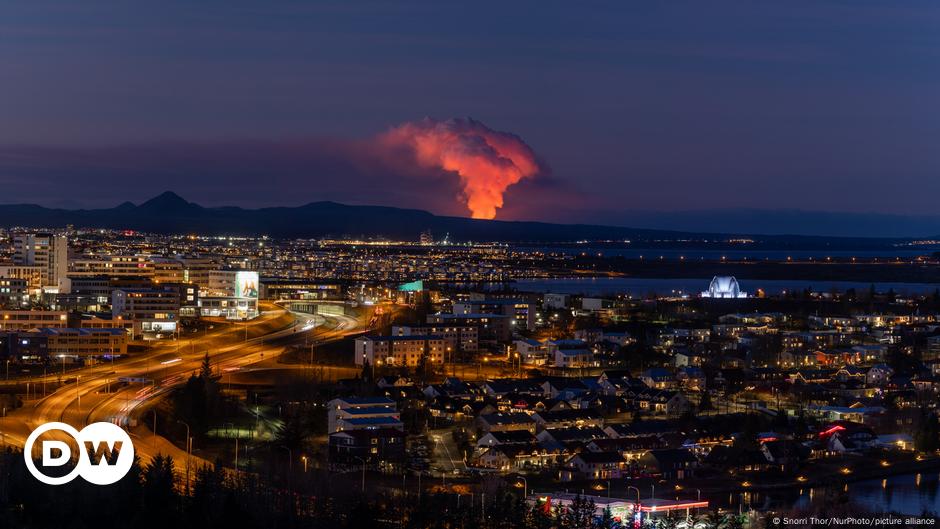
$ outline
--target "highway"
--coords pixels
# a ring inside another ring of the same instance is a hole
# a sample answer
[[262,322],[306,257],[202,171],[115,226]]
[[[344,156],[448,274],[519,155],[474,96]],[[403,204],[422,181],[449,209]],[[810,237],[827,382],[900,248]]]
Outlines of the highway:
[[[147,352],[112,363],[106,363],[70,372],[68,376],[77,380],[42,398],[29,401],[21,408],[0,419],[0,442],[22,447],[28,434],[40,424],[55,421],[65,422],[79,429],[92,422],[107,421],[124,426],[132,436],[136,453],[144,463],[158,453],[171,454],[178,462],[186,458],[185,452],[141,426],[133,427],[138,414],[150,404],[184,382],[201,368],[205,353],[209,352],[212,369],[221,374],[233,372],[285,351],[286,346],[272,343],[289,341],[290,337],[315,339],[321,344],[362,332],[363,324],[355,318],[342,315],[317,316],[289,311],[269,304],[263,314],[247,324],[219,325],[217,330],[203,332],[176,340],[155,343]],[[48,374],[46,381],[57,379],[58,375]],[[31,383],[41,385],[41,376]],[[122,383],[119,379],[133,379],[130,383]]]

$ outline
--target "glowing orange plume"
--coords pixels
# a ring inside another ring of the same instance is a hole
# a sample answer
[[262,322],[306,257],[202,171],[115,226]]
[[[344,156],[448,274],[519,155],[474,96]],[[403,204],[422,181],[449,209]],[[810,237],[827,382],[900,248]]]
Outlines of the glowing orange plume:
[[427,118],[421,121],[402,124],[382,135],[378,141],[390,148],[406,148],[412,150],[416,161],[421,167],[441,169],[459,175],[465,202],[473,218],[484,219],[495,219],[497,209],[503,206],[503,196],[507,188],[523,179],[532,177],[539,172],[539,165],[531,148],[516,135],[492,130],[481,123],[470,119],[453,119],[446,121],[437,121]]

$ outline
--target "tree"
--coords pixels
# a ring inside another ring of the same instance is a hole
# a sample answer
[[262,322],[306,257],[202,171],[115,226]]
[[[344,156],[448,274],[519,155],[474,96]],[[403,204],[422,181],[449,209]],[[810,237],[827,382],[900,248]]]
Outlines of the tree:
[[703,389],[700,393],[699,411],[709,411],[714,409],[711,399],[710,393],[706,390]]
[[209,354],[206,350],[202,364],[200,373],[200,377],[204,380],[210,380],[212,377],[212,372]]
[[659,519],[656,523],[656,529],[678,529],[680,523],[683,519],[674,511],[669,511]]
[[428,341],[425,341],[423,349],[416,367],[416,373],[418,376],[422,386],[426,385],[430,374],[431,363],[428,349],[429,347]]
[[721,514],[717,508],[713,508],[701,518],[701,520],[705,526],[706,529],[720,529],[724,522],[724,515]]
[[143,518],[155,526],[174,526],[172,506],[177,505],[178,499],[174,488],[175,478],[175,471],[172,457],[157,454],[145,468],[143,472],[143,487],[144,513]]
[[368,360],[364,360],[362,369],[360,373],[360,379],[365,382],[367,381],[370,386],[375,382],[373,379],[373,370],[371,364]]
[[926,452],[932,452],[940,449],[940,426],[935,415],[930,412],[925,412],[922,416],[915,437],[915,445],[918,450]]
[[551,513],[551,505],[543,501],[538,501],[527,511],[527,526],[533,529],[550,529],[553,525],[553,521]]
[[276,429],[274,441],[276,445],[286,447],[292,450],[298,450],[303,447],[304,442],[308,436],[309,430],[303,416],[299,412],[293,411],[286,414],[281,425]]
[[196,470],[189,508],[192,525],[210,527],[219,526],[224,515],[224,504],[226,495],[225,476],[223,471],[208,465],[204,465]]
[[726,515],[722,526],[723,529],[742,529],[744,525],[743,517],[732,513]]
[[563,527],[570,529],[576,529],[589,528],[593,525],[594,515],[596,508],[594,501],[585,499],[579,494],[565,511],[563,518]]
[[756,449],[759,445],[758,441],[759,429],[758,419],[752,413],[745,416],[743,427],[734,440],[734,447],[750,450]]
[[613,529],[618,525],[614,518],[611,511],[609,506],[604,509],[601,517],[597,521],[595,525],[596,529]]
[[801,409],[794,423],[794,432],[798,438],[802,438],[806,436],[809,431],[809,425],[808,425],[804,414]]

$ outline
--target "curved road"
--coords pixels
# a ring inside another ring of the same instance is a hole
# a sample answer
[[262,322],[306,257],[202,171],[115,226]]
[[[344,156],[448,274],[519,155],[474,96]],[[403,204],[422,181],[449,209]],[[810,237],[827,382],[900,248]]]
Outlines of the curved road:
[[[273,308],[246,325],[239,324],[174,342],[157,344],[143,354],[111,364],[107,363],[71,372],[70,378],[77,377],[76,381],[39,400],[32,401],[0,420],[0,442],[22,447],[28,434],[40,424],[53,421],[65,422],[79,429],[92,422],[110,421],[128,428],[138,409],[167,393],[174,387],[185,382],[189,375],[200,370],[205,353],[209,351],[212,367],[222,373],[231,372],[283,352],[286,346],[266,343],[280,338],[308,336],[322,343],[340,339],[362,331],[362,323],[353,317],[332,314],[326,318],[302,313],[290,313],[294,319],[287,325],[253,338],[244,334],[249,328],[269,324],[289,313],[285,309]],[[144,428],[128,429],[134,439],[135,452],[145,462],[158,453],[171,454],[178,462],[187,456],[185,452]],[[148,380],[123,384],[119,383],[119,378]],[[58,375],[47,375],[46,380],[54,380]]]

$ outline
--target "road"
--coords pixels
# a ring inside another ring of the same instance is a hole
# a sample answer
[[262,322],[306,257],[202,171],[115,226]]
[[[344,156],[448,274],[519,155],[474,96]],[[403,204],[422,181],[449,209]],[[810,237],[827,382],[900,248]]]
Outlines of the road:
[[[78,429],[92,422],[109,421],[126,427],[134,440],[135,450],[144,463],[158,453],[170,454],[179,462],[186,458],[185,452],[141,426],[133,427],[140,410],[186,381],[190,374],[198,372],[208,350],[212,368],[223,374],[237,371],[249,365],[283,352],[287,346],[275,344],[306,337],[324,344],[362,331],[362,323],[355,318],[339,315],[324,317],[287,311],[272,304],[260,317],[245,324],[228,325],[176,341],[158,343],[145,353],[112,363],[106,363],[69,373],[70,378],[77,377],[75,382],[62,387],[48,396],[28,402],[21,408],[0,419],[0,442],[22,447],[28,434],[40,424],[55,421],[64,422]],[[118,379],[145,379],[146,382],[121,383]],[[47,375],[46,381],[54,380],[59,375]],[[33,384],[41,383],[41,377],[37,377]]]

